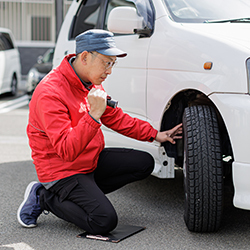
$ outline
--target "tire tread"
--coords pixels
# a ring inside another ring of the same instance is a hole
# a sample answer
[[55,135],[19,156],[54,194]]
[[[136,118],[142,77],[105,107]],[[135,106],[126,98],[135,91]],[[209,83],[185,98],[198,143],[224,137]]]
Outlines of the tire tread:
[[221,154],[219,129],[215,110],[209,106],[193,106],[185,109],[183,119],[185,140],[186,142],[186,179],[184,183],[185,189],[185,212],[184,216],[187,227],[190,231],[199,232],[210,232],[217,231],[220,225],[222,216],[223,198],[223,176]]

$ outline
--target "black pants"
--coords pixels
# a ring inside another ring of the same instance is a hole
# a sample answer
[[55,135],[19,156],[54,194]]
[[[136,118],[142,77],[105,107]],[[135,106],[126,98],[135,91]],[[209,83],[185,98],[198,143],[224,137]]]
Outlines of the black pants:
[[116,190],[129,183],[143,179],[150,175],[153,170],[154,164],[154,160],[150,154],[144,152],[131,149],[111,148],[106,148],[101,152],[96,170],[92,173],[88,174],[79,174],[62,179],[48,190],[42,188],[40,192],[40,204],[42,209],[45,210],[50,211],[58,217],[66,221],[73,223],[87,232],[94,234],[103,234],[111,231],[117,226],[117,215],[113,206],[105,195],[106,194]]

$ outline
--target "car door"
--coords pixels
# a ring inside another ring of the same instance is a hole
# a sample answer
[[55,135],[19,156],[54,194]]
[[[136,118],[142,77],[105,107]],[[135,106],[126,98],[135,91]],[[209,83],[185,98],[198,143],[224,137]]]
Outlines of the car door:
[[2,39],[2,34],[0,31],[0,66],[1,64],[0,71],[0,93],[2,93],[2,89],[4,84],[3,81],[5,77],[4,78],[5,70],[5,47],[4,43]]
[[8,42],[6,38],[6,33],[0,33],[0,53],[1,71],[1,81],[2,83],[0,87],[1,89],[1,93],[6,91],[7,88],[10,81],[11,68],[11,52],[9,47]]
[[1,67],[0,72],[0,92],[3,93],[11,91],[14,91],[12,94],[15,92],[14,89],[11,89],[13,82],[14,78],[15,79],[14,83],[16,83],[17,84],[20,80],[21,70],[20,57],[19,52],[15,44],[15,39],[13,35],[10,30],[6,29],[2,29],[4,30],[0,33],[0,63]]
[[[115,38],[116,46],[129,54],[124,58],[118,58],[118,64],[113,69],[112,73],[103,84],[104,87],[108,94],[112,96],[112,98],[119,101],[119,105],[125,112],[130,114],[131,116],[140,118],[146,120],[146,86],[147,78],[146,80],[147,72],[147,58],[150,38],[139,38],[139,34],[115,34]],[[121,6],[125,6],[136,7],[135,4],[130,1],[122,0],[110,0],[107,5],[105,18],[104,29],[107,29],[107,22],[110,11],[114,8]]]
[[12,82],[12,77],[13,79],[14,72],[17,73],[19,55],[17,49],[18,48],[15,48],[12,40],[9,34],[7,33],[2,33],[4,38],[5,45],[6,51],[5,49],[6,57],[6,67],[5,76],[6,78],[5,87],[10,90]]

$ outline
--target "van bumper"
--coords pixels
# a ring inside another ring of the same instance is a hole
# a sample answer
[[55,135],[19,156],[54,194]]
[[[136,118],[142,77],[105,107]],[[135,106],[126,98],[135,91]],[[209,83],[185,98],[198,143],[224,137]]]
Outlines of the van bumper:
[[246,209],[250,210],[250,164],[241,163],[237,162],[233,162],[233,178],[235,190],[234,198],[233,200],[234,206],[239,208]]

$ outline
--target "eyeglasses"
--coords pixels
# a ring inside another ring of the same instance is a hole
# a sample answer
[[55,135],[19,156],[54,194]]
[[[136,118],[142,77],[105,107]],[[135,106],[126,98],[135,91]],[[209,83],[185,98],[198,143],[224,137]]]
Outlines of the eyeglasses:
[[107,62],[102,59],[103,58],[98,57],[98,54],[94,54],[91,50],[91,52],[88,53],[90,53],[94,56],[95,56],[101,60],[104,64],[105,66],[105,70],[107,70],[115,66],[116,64],[117,66],[118,61],[117,60],[113,61],[111,61]]

